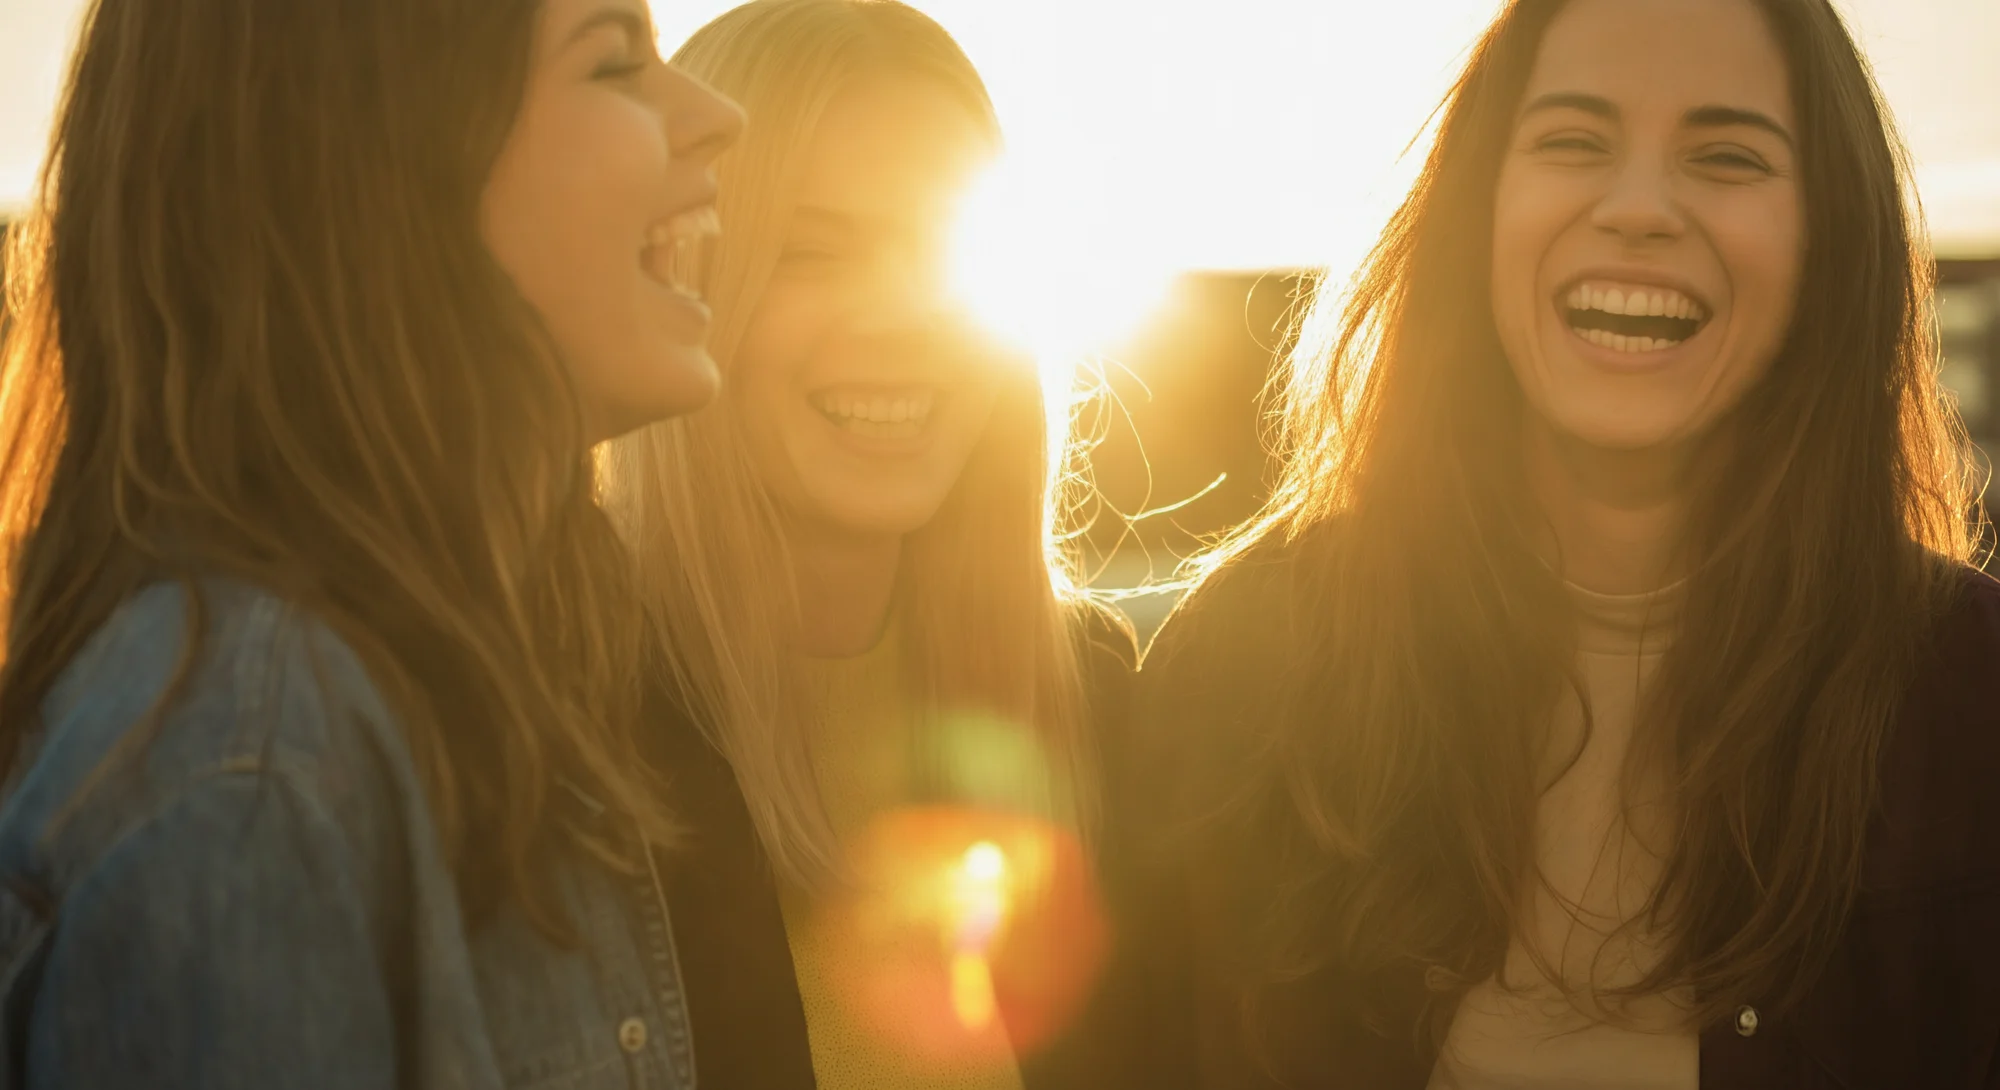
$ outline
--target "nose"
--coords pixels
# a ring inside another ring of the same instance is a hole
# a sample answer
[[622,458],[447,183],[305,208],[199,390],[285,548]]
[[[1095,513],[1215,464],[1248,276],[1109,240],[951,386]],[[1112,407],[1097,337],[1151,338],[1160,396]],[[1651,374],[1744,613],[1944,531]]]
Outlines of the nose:
[[663,87],[664,110],[669,147],[675,158],[710,163],[740,138],[747,120],[745,110],[731,99],[678,68],[667,66]]
[[1636,158],[1623,166],[1613,178],[1611,187],[1592,210],[1592,224],[1598,231],[1617,236],[1627,246],[1677,239],[1686,231],[1686,224],[1682,212],[1671,191],[1669,175],[1655,164]]

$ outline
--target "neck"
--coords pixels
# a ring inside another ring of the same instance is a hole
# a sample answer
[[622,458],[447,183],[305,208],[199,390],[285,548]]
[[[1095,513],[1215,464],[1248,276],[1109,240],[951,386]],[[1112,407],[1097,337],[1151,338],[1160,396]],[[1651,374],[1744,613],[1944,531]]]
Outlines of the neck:
[[799,595],[801,625],[799,651],[812,658],[842,658],[861,655],[877,644],[887,623],[900,563],[902,537],[894,534],[853,534],[825,527],[795,527],[791,536],[794,576]]
[[1677,449],[1622,451],[1593,447],[1533,423],[1524,434],[1528,480],[1553,538],[1544,542],[1545,555],[1568,581],[1603,594],[1639,594],[1665,587],[1685,573],[1679,546],[1686,521],[1689,454]]

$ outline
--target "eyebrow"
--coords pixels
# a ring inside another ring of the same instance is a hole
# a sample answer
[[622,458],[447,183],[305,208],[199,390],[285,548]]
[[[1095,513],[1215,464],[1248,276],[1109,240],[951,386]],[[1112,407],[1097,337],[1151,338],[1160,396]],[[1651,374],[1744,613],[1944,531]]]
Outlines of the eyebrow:
[[643,10],[636,10],[627,3],[611,3],[597,9],[579,23],[570,33],[565,41],[564,46],[573,44],[601,27],[612,25],[624,30],[640,41],[653,41],[654,33],[649,14]]
[[1683,123],[1689,127],[1700,128],[1718,128],[1736,126],[1746,126],[1763,130],[1780,138],[1789,146],[1794,145],[1793,137],[1787,129],[1774,119],[1758,111],[1726,106],[1710,105],[1691,110],[1684,116]]
[[1520,113],[1523,118],[1538,112],[1560,109],[1572,109],[1587,113],[1609,121],[1618,121],[1622,113],[1615,104],[1600,96],[1576,92],[1551,92],[1539,96],[1526,105]]
[[[1744,108],[1716,105],[1706,105],[1691,109],[1683,115],[1682,125],[1692,128],[1717,128],[1744,126],[1760,129],[1781,138],[1788,146],[1795,144],[1792,135],[1783,125],[1764,113]],[[1572,108],[1616,123],[1623,114],[1616,104],[1600,96],[1577,92],[1552,92],[1536,97],[1521,111],[1522,118],[1541,111]]]

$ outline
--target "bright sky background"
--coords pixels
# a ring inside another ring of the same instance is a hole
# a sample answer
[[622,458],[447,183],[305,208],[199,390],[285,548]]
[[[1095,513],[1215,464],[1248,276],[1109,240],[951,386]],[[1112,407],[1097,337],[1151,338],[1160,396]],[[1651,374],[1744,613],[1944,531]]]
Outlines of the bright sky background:
[[[1007,126],[1017,168],[1041,207],[1060,207],[1079,244],[1118,251],[1130,268],[1255,268],[1350,263],[1373,235],[1416,165],[1402,150],[1424,122],[1497,0],[917,0],[959,38],[986,75]],[[1919,163],[1920,183],[1941,252],[2000,255],[2000,0],[1839,0],[1860,31]],[[83,0],[0,0],[0,209],[24,199],[36,169],[69,38]],[[652,0],[668,47],[731,4],[730,0]]]

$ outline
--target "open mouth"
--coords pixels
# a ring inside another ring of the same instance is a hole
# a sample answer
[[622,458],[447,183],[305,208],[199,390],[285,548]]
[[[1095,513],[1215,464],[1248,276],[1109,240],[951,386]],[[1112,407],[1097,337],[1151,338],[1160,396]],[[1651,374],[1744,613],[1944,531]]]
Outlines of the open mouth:
[[1710,311],[1704,303],[1668,287],[1588,280],[1575,285],[1557,303],[1573,333],[1592,344],[1618,352],[1639,353],[1663,351],[1677,346],[1697,334],[1710,320]]
[[706,243],[722,233],[719,215],[714,205],[706,205],[656,222],[649,227],[641,255],[641,266],[652,280],[675,292],[696,299],[701,298],[701,263],[707,252]]
[[941,398],[937,387],[924,386],[892,390],[871,390],[856,388],[835,388],[816,392],[809,396],[809,403],[834,426],[856,435],[884,439],[915,439],[924,435]]

